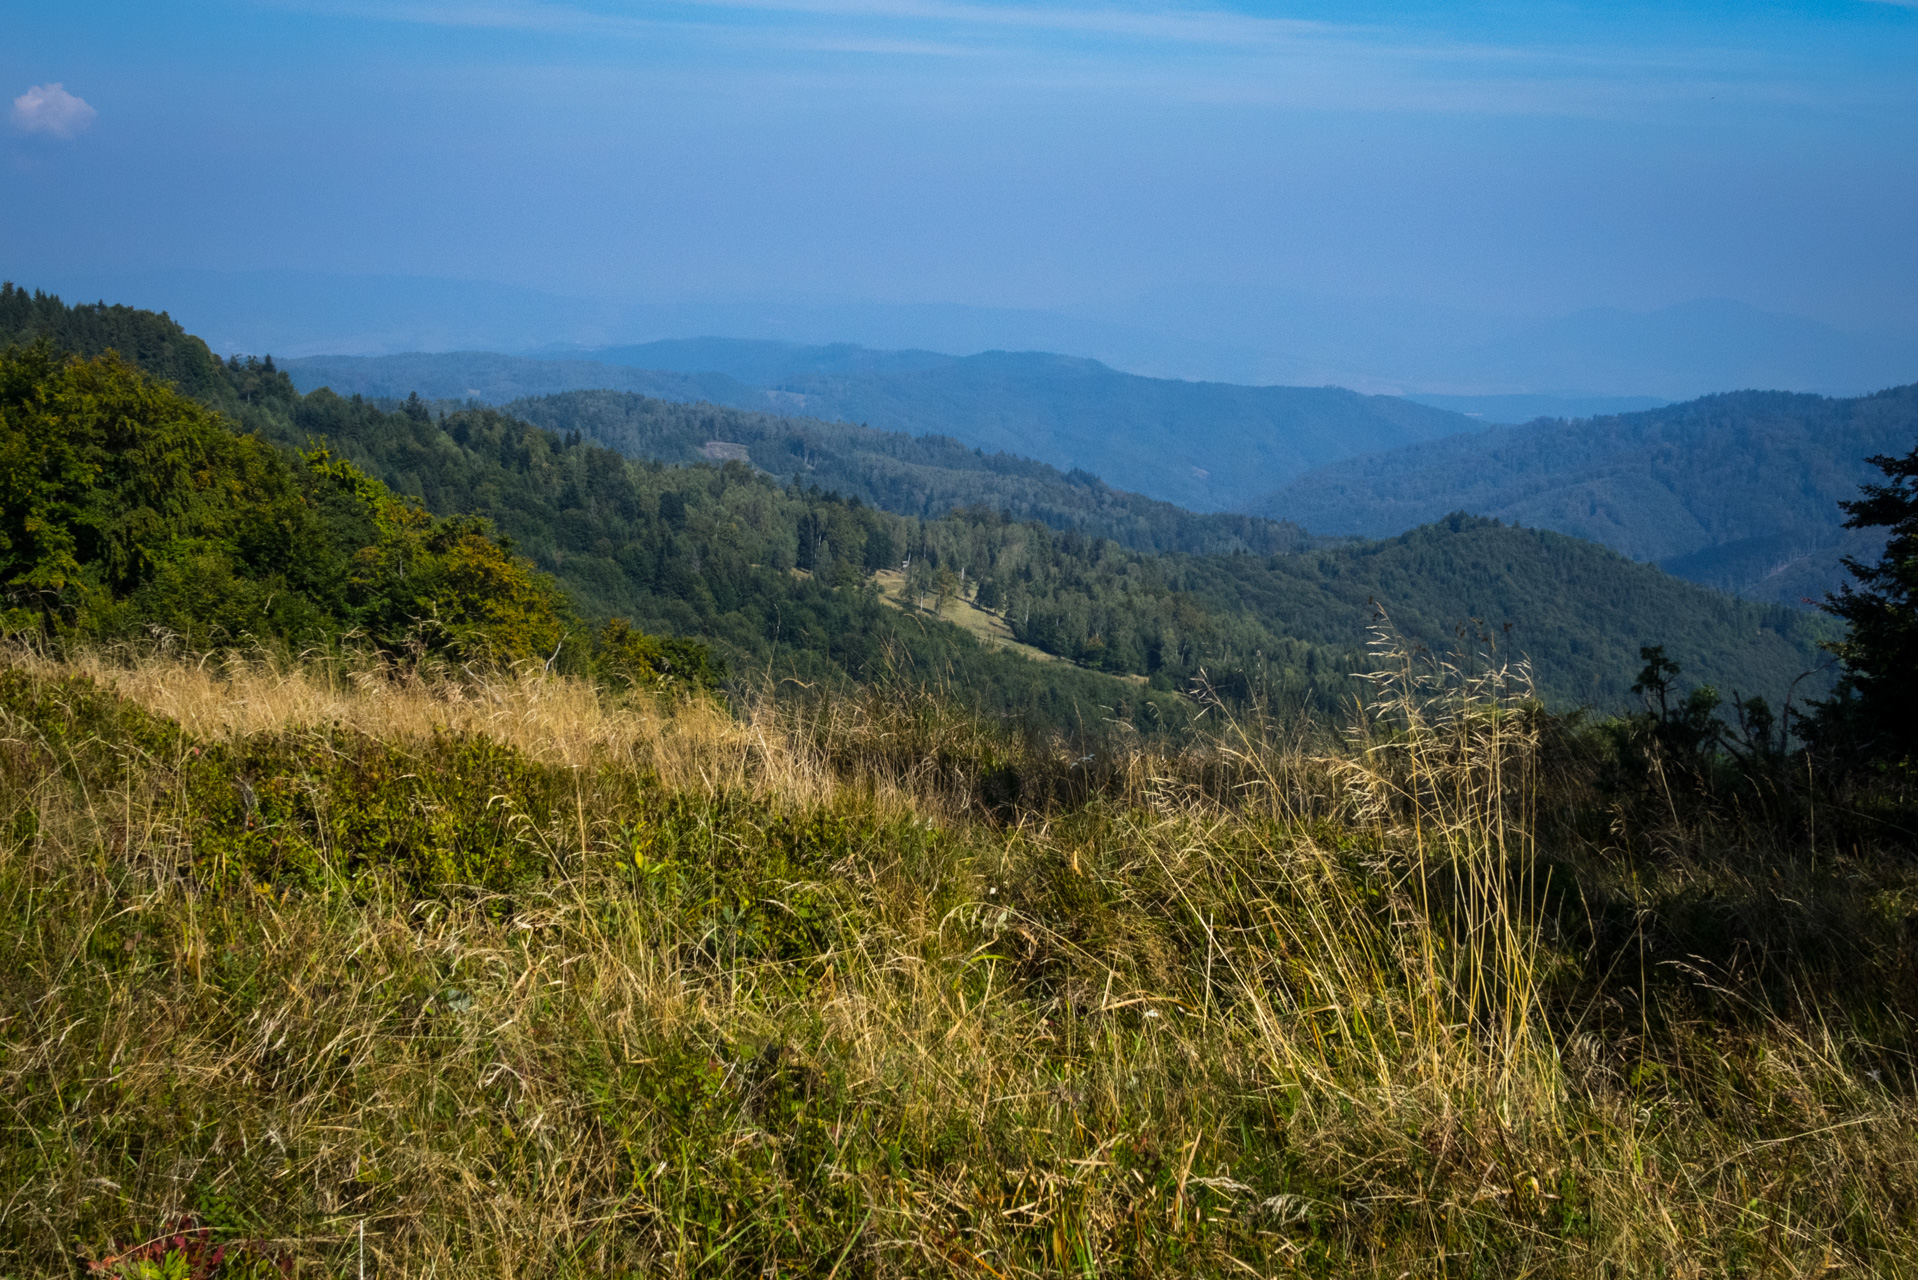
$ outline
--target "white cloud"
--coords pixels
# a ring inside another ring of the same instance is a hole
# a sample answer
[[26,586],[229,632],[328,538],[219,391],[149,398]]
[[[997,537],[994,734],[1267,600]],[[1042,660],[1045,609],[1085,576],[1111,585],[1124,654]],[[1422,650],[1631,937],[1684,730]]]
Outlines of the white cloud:
[[95,108],[82,99],[66,91],[60,82],[32,87],[14,99],[11,114],[12,124],[20,131],[30,133],[41,132],[63,139],[71,139],[89,127],[98,114]]

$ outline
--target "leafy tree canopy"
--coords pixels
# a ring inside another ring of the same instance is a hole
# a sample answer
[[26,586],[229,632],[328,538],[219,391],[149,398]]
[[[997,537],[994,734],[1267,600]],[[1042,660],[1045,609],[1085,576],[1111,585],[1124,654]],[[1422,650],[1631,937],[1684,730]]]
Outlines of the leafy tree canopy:
[[[591,661],[593,647],[559,584],[510,549],[481,515],[436,516],[325,449],[294,456],[250,434],[236,434],[224,417],[114,356],[63,357],[45,340],[0,353],[0,619],[8,631],[93,638],[164,634],[194,647],[253,642],[313,645],[355,636],[394,656],[505,664],[537,658],[554,663],[574,639],[569,666]],[[649,682],[671,673],[695,684],[712,684],[716,671],[703,655],[623,629],[601,648],[624,675]]]

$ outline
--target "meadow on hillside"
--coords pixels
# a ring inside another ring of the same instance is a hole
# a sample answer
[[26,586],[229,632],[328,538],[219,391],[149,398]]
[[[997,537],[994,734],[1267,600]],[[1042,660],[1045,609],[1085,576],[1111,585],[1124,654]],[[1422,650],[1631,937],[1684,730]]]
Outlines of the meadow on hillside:
[[0,694],[0,1275],[787,1275],[1910,1275],[1918,1272],[1918,1119],[1909,1049],[1918,889],[1896,789],[1846,790],[1767,762],[1685,750],[1682,715],[1600,725],[1542,714],[1518,672],[1488,661],[1461,668],[1381,650],[1375,691],[1358,723],[1285,728],[1213,715],[1185,748],[1115,748],[1090,757],[977,720],[906,684],[824,698],[659,691],[548,673],[357,661],[14,647]]

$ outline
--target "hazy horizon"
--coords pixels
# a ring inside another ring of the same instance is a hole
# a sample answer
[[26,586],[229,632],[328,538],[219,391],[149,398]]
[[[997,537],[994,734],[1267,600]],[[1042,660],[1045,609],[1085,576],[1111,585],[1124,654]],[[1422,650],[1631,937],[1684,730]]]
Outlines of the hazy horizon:
[[375,7],[334,0],[224,0],[166,12],[116,1],[89,7],[18,5],[0,61],[11,116],[0,150],[13,198],[0,203],[0,273],[27,285],[165,307],[223,348],[337,352],[615,343],[703,333],[951,350],[1025,346],[1093,356],[1138,373],[1465,395],[1558,391],[1674,397],[1741,382],[1846,393],[1918,377],[1918,247],[1908,229],[1918,181],[1918,7],[1874,0],[1788,5],[1233,4],[806,0],[545,3],[425,0]]
[[667,340],[710,337],[809,346],[840,344],[965,356],[988,351],[1043,351],[1096,359],[1121,371],[1155,377],[1265,385],[1342,386],[1368,393],[1401,395],[1451,407],[1479,400],[1582,402],[1626,398],[1667,402],[1725,390],[1772,389],[1856,396],[1918,379],[1918,345],[1881,335],[1846,334],[1805,318],[1763,312],[1734,301],[1703,299],[1645,313],[1601,307],[1542,319],[1369,300],[1316,299],[1303,295],[1239,295],[1238,306],[1263,317],[1255,339],[1241,338],[1227,319],[1182,324],[1178,315],[1140,309],[1100,316],[1057,311],[770,296],[633,304],[552,294],[481,281],[296,272],[206,272],[176,271],[15,281],[78,301],[104,300],[165,310],[223,354],[368,356],[465,351],[576,358]]

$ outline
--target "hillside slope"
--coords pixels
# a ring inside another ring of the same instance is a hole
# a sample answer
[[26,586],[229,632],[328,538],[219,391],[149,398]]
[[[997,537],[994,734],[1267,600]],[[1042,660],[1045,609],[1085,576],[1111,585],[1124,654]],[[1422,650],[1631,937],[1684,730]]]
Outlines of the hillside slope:
[[[1350,697],[1350,672],[1365,668],[1376,599],[1407,638],[1442,652],[1479,618],[1512,651],[1531,655],[1541,691],[1556,705],[1626,706],[1641,644],[1663,644],[1691,677],[1779,700],[1799,673],[1819,665],[1820,619],[1742,602],[1670,577],[1588,543],[1461,517],[1392,541],[1277,554],[1157,555],[973,508],[933,519],[909,518],[754,472],[743,464],[628,462],[586,443],[489,410],[390,414],[322,392],[301,399],[271,431],[288,440],[323,436],[345,456],[437,511],[479,511],[492,517],[520,551],[571,589],[588,615],[625,614],[648,630],[709,638],[738,668],[776,664],[803,678],[880,679],[899,654],[987,705],[1060,724],[1080,709],[1125,706],[1155,725],[1173,723],[1178,692],[1201,675],[1231,698],[1330,708]],[[1012,639],[1072,663],[1040,666],[982,646],[955,628],[932,623],[938,598],[968,600],[999,618]],[[929,608],[903,617],[870,585],[873,572],[903,562],[910,568],[908,592]]]
[[1061,472],[1047,464],[1001,452],[990,454],[941,435],[922,436],[702,404],[690,405],[613,391],[579,391],[509,403],[502,411],[558,433],[578,432],[586,439],[631,457],[675,464],[690,464],[735,457],[779,479],[820,487],[901,515],[935,518],[957,508],[976,506],[1118,542],[1138,551],[1209,553],[1248,551],[1260,554],[1301,549],[1316,542],[1295,525],[1228,513],[1197,514],[1177,506],[1112,488],[1085,471]]
[[817,374],[786,378],[776,388],[807,412],[916,432],[937,431],[988,449],[1015,450],[1062,467],[1084,467],[1113,484],[1201,510],[1238,509],[1267,487],[1337,459],[1471,430],[1475,424],[1460,415],[1391,397],[1362,395],[1339,388],[1259,387],[1153,379],[1119,373],[1095,361],[1037,353],[990,352],[915,371],[872,376]]
[[1773,784],[1765,801],[1704,802],[1684,776],[1621,789],[1602,767],[1604,738],[1492,700],[1416,697],[1410,719],[1342,744],[1216,734],[1173,753],[1131,742],[1097,755],[1010,735],[916,696],[865,695],[805,706],[678,704],[542,674],[360,684],[323,665],[20,655],[0,675],[0,979],[3,983],[0,1274],[23,1277],[750,1277],[1088,1276],[1382,1280],[1416,1276],[1918,1276],[1918,1108],[1906,1083],[1918,997],[1907,912],[1918,891],[1906,806],[1835,804]]
[[1842,581],[1841,555],[1874,556],[1880,539],[1843,530],[1840,503],[1876,474],[1864,459],[1873,454],[1906,452],[1918,436],[1918,384],[1850,400],[1772,392],[1727,393],[1647,412],[1579,421],[1545,421],[1420,444],[1328,465],[1301,477],[1250,508],[1297,521],[1318,532],[1385,537],[1459,509],[1586,538],[1694,581],[1759,599],[1801,605]]
[[[1494,636],[1504,652],[1528,659],[1549,702],[1613,709],[1630,705],[1641,645],[1662,644],[1692,677],[1779,702],[1800,675],[1825,664],[1817,641],[1836,632],[1823,618],[1775,605],[1759,605],[1694,585],[1581,540],[1542,530],[1500,526],[1496,521],[1456,515],[1393,538],[1292,556],[1181,558],[1170,580],[1204,598],[1228,599],[1248,615],[1282,620],[1285,633],[1309,644],[1353,645],[1352,620],[1376,603],[1404,636],[1440,654],[1457,647],[1459,627]],[[1829,680],[1816,674],[1797,688],[1798,698],[1820,694]]]
[[[676,399],[704,399],[741,407],[872,425],[889,431],[946,435],[972,447],[1030,457],[1062,469],[1085,469],[1117,487],[1198,510],[1236,510],[1309,469],[1335,460],[1478,429],[1466,416],[1393,397],[1364,395],[1334,387],[1276,387],[1176,381],[1120,373],[1094,360],[1031,352],[990,352],[963,358],[924,352],[877,352],[853,346],[807,347],[701,339],[592,352],[610,372],[593,376],[579,361],[547,362],[459,353],[350,359],[320,356],[290,363],[289,370],[302,390],[328,384],[342,395],[460,397],[492,386],[496,403],[508,387],[530,396],[580,388],[581,377],[604,376],[602,385]],[[663,362],[677,373],[613,374],[612,368],[635,361]]]

